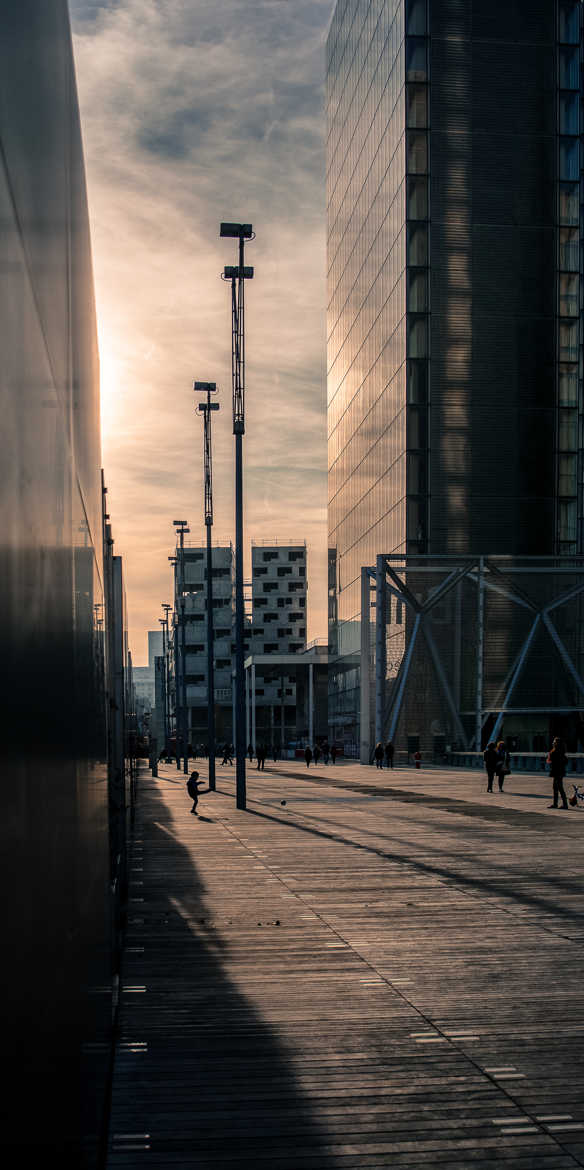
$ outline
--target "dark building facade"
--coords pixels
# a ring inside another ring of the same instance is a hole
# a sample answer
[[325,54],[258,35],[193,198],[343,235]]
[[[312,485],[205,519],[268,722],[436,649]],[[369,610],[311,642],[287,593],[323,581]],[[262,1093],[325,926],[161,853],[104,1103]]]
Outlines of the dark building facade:
[[327,48],[328,361],[329,439],[329,544],[336,556],[336,663],[331,661],[330,732],[353,743],[358,739],[360,570],[382,553],[550,555],[582,552],[581,374],[580,117],[581,3],[572,0],[356,0],[338,0]]
[[108,754],[108,679],[116,665],[108,661],[107,584],[104,579],[98,361],[84,169],[67,1],[7,0],[2,7],[0,50],[0,321],[1,336],[0,403],[3,431],[0,524],[0,654],[2,686],[2,783],[0,792],[3,911],[3,1115],[0,1143],[7,1164],[56,1156],[60,1167],[96,1166],[103,1139],[111,1042],[115,953],[119,928],[111,895],[122,877],[110,854],[110,827],[124,815],[123,760],[119,762],[115,793],[119,807],[110,808],[113,741]]

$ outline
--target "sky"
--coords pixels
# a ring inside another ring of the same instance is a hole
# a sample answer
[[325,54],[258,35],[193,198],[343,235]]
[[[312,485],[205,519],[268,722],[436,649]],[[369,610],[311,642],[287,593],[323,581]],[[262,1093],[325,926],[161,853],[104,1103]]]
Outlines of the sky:
[[202,422],[195,410],[194,380],[217,382],[221,410],[214,415],[214,539],[227,542],[234,537],[233,441],[231,410],[230,285],[219,279],[224,265],[236,263],[236,240],[219,239],[220,220],[252,223],[257,238],[246,247],[246,263],[254,266],[255,278],[246,285],[246,435],[244,441],[245,544],[264,539],[307,540],[309,589],[308,638],[326,637],[326,401],[325,330],[324,45],[335,0],[70,0],[87,177],[100,348],[103,457],[116,552],[124,556],[130,644],[135,665],[147,663],[146,630],[158,628],[162,601],[172,601],[173,519],[188,519],[191,539],[203,541]]

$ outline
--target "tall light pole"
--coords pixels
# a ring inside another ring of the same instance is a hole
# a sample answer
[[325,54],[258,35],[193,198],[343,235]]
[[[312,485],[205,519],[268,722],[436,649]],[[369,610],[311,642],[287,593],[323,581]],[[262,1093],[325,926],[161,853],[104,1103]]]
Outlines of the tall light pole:
[[178,750],[178,736],[179,688],[178,657],[179,653],[178,646],[179,629],[178,614],[178,592],[177,569],[177,557],[168,556],[168,559],[173,567],[174,575],[174,592],[175,604],[173,618],[173,624],[174,658],[175,666],[174,679],[175,705],[177,737],[176,768],[180,771],[180,758]]
[[223,278],[231,281],[232,305],[232,364],[233,432],[235,439],[235,551],[236,639],[235,676],[236,768],[236,805],[238,809],[246,809],[246,751],[245,726],[244,627],[243,564],[243,487],[242,464],[242,438],[245,431],[245,349],[244,326],[244,294],[245,280],[253,277],[253,267],[244,267],[244,243],[254,237],[251,224],[239,224],[222,222],[220,228],[220,236],[238,239],[238,265],[225,267]]
[[219,403],[211,403],[211,394],[216,392],[216,384],[196,381],[194,385],[195,392],[206,392],[207,397],[206,402],[199,403],[199,409],[204,415],[204,515],[206,530],[207,594],[207,674],[209,787],[213,792],[216,787],[215,759],[214,652],[213,600],[212,565],[212,544],[213,508],[212,479],[212,435],[211,412],[219,409]]
[[[181,668],[180,672],[181,684],[181,732],[183,748],[183,773],[188,774],[188,710],[186,696],[186,644],[185,621],[185,571],[184,548],[184,536],[190,532],[186,521],[175,520],[173,523],[180,541],[180,555],[179,559],[180,571],[178,594],[178,604],[180,608],[181,649],[180,654]],[[178,656],[177,658],[176,670],[178,679]],[[178,711],[178,683],[176,691]],[[179,618],[179,612],[177,608],[177,621]],[[177,746],[177,761],[178,759],[178,744]]]
[[165,692],[165,748],[166,754],[168,754],[170,737],[170,710],[169,665],[169,612],[172,608],[169,603],[160,603],[165,613],[164,619],[160,619],[163,623],[164,672]]

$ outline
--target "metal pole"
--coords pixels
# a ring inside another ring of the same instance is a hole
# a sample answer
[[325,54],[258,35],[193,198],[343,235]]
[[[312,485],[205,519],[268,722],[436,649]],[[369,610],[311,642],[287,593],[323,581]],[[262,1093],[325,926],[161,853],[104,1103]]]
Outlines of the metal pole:
[[242,440],[245,429],[245,344],[244,321],[244,288],[246,279],[253,277],[253,269],[244,267],[244,243],[254,235],[250,224],[221,223],[220,236],[238,238],[238,267],[227,267],[224,271],[224,278],[231,281],[232,306],[232,365],[233,431],[235,439],[235,621],[235,692],[236,806],[243,811],[246,807],[246,771],[244,637],[243,544],[243,489]]
[[482,720],[483,698],[484,650],[484,557],[479,557],[477,599],[477,662],[476,685],[476,711],[475,734],[475,750],[480,753],[482,746]]
[[376,744],[383,740],[383,725],[385,702],[386,656],[386,582],[385,559],[384,555],[378,555],[376,559],[376,697],[375,720],[375,740]]
[[361,635],[360,650],[360,764],[369,764],[371,747],[370,742],[370,732],[371,726],[370,707],[370,589],[369,568],[365,565],[361,570],[361,624],[360,629]]
[[[181,701],[183,733],[183,749],[184,753],[183,766],[184,774],[188,773],[189,746],[188,742],[189,736],[189,729],[187,699],[186,676],[186,638],[185,597],[181,595],[180,604],[181,638]],[[184,563],[183,565],[183,586],[184,584]]]
[[314,668],[313,663],[309,663],[309,713],[309,744],[313,747],[314,733]]
[[216,384],[207,382],[195,382],[194,391],[206,391],[207,401],[198,405],[204,417],[204,517],[206,529],[207,615],[207,698],[208,720],[208,767],[209,789],[214,792],[216,788],[215,701],[214,670],[214,623],[212,538],[213,516],[212,463],[212,411],[219,410],[219,404],[211,402],[211,394],[216,392]]
[[[179,745],[179,728],[181,724],[180,715],[179,689],[180,685],[179,680],[179,617],[177,599],[177,590],[175,584],[175,611],[174,634],[174,665],[175,671],[174,675],[175,705],[176,745],[176,764],[177,770],[180,770],[181,765]],[[176,580],[176,566],[175,564],[175,582]]]
[[252,664],[251,671],[251,742],[256,752],[257,752],[256,721],[256,669],[255,664]]
[[242,465],[242,433],[235,433],[235,470],[236,488],[235,510],[236,514],[235,553],[235,581],[236,607],[235,620],[236,632],[235,671],[236,707],[235,715],[236,723],[236,808],[244,810],[246,806],[245,722],[244,669],[244,607],[243,584],[243,488]]
[[246,669],[245,676],[245,701],[246,723],[246,740],[250,743],[250,690],[249,673]]
[[212,545],[211,541],[212,529],[212,520],[206,524],[207,552],[207,663],[208,685],[208,746],[209,750],[208,765],[209,789],[214,791],[216,787],[215,760],[215,723],[214,700],[214,642],[213,609],[212,558]]

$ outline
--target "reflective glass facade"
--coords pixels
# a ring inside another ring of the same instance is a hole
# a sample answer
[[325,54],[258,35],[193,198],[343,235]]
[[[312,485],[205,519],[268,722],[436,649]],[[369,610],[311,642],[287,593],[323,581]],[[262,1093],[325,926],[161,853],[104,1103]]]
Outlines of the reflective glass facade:
[[[579,0],[473,0],[338,0],[327,45],[327,120],[329,509],[329,608],[331,612],[330,733],[354,752],[359,738],[360,570],[382,553],[547,555],[582,551],[582,427],[580,167],[581,5]],[[395,644],[387,649],[387,661],[399,666],[405,636],[399,612],[393,624]]]
[[113,1008],[108,777],[106,719],[103,561],[98,362],[85,179],[67,1],[4,0],[0,44],[0,315],[1,326],[0,403],[3,431],[0,524],[0,646],[3,736],[1,796],[4,978],[2,1031],[5,1078],[0,1146],[6,1164],[55,1161],[62,1167],[96,1166],[104,1124]]
[[343,739],[340,727],[358,711],[359,656],[360,567],[373,561],[378,547],[406,548],[406,262],[408,243],[406,219],[406,107],[403,3],[361,3],[351,0],[337,5],[329,35],[327,71],[328,348],[329,545],[336,550],[336,626],[333,632],[329,721],[332,735]]

